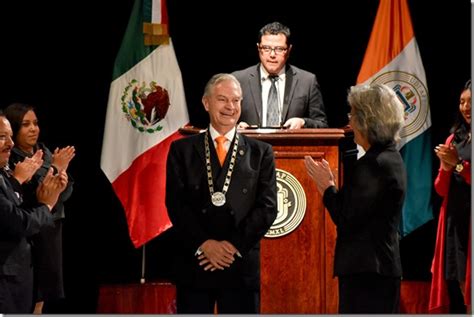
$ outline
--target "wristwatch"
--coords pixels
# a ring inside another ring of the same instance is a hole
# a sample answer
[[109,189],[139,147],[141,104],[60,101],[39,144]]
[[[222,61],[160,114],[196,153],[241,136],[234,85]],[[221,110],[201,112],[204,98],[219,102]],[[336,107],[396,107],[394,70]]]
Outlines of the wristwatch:
[[463,166],[462,161],[460,161],[460,162],[456,164],[455,169],[455,170],[457,173],[461,173],[463,171],[464,167],[464,164]]

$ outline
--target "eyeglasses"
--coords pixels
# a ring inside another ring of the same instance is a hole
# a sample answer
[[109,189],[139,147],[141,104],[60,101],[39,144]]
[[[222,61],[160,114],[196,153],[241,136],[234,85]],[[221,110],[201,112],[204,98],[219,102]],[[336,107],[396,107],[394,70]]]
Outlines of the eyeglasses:
[[287,48],[276,46],[278,47],[273,47],[265,45],[261,45],[260,47],[259,45],[259,49],[263,52],[267,54],[270,54],[273,50],[276,55],[280,55],[284,54],[287,50]]

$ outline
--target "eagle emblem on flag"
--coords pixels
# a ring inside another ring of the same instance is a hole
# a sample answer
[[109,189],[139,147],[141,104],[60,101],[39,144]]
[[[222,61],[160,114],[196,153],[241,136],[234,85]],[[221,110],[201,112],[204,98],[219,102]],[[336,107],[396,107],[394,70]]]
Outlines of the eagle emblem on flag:
[[132,79],[124,89],[121,99],[122,110],[132,126],[141,132],[152,133],[159,131],[163,128],[159,123],[167,114],[170,104],[170,100],[168,91],[153,81],[149,83],[143,82],[140,84],[137,79]]

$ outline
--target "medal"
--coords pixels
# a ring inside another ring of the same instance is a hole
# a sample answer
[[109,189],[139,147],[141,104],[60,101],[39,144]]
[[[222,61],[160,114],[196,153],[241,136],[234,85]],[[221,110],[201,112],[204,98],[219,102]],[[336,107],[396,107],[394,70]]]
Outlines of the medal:
[[214,192],[211,197],[212,204],[218,207],[225,205],[226,199],[225,195],[221,192]]

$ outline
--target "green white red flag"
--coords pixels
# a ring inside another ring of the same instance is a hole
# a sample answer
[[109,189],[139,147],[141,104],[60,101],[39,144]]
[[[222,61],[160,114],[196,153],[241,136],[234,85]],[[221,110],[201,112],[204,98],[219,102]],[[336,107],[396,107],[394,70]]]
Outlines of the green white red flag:
[[189,122],[181,74],[171,39],[168,33],[168,18],[165,0],[136,0],[126,31],[114,65],[112,82],[110,87],[101,158],[101,167],[111,184],[125,211],[131,241],[135,247],[141,246],[170,227],[171,223],[168,217],[165,205],[166,161],[170,143],[181,136],[178,130]]

